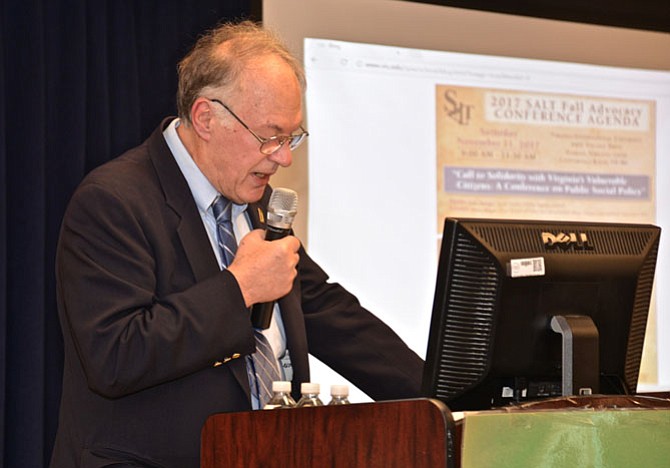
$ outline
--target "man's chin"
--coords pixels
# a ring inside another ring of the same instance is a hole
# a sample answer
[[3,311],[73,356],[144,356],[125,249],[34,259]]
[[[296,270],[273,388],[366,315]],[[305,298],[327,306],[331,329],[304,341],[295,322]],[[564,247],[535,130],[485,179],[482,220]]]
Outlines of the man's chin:
[[261,200],[265,192],[267,185],[263,185],[255,188],[244,193],[241,198],[243,204],[255,203]]

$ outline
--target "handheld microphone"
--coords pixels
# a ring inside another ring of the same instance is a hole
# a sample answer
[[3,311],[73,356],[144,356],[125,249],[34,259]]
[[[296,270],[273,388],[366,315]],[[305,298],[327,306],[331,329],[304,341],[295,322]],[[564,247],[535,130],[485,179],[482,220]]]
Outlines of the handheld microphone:
[[[271,241],[280,239],[288,235],[297,211],[298,198],[297,193],[292,190],[284,188],[275,188],[272,193],[268,206],[266,228],[266,240]],[[274,306],[274,302],[253,304],[251,314],[251,321],[254,328],[261,329],[267,329],[270,325]]]

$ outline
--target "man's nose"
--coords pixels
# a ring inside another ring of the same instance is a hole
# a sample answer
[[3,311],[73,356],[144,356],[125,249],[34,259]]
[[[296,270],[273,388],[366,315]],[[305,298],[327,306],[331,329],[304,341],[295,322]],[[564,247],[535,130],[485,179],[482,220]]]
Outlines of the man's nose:
[[288,144],[283,144],[280,149],[270,155],[269,154],[269,159],[282,167],[289,167],[292,163],[292,151]]

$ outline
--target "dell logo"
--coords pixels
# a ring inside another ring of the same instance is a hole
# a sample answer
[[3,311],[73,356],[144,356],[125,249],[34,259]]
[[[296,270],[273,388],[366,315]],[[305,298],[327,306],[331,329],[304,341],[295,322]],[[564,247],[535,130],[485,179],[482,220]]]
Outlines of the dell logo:
[[576,250],[590,250],[594,248],[590,243],[586,233],[567,233],[559,232],[557,235],[549,232],[542,232],[542,242],[546,249],[555,249],[559,247],[564,250],[571,248],[571,247]]

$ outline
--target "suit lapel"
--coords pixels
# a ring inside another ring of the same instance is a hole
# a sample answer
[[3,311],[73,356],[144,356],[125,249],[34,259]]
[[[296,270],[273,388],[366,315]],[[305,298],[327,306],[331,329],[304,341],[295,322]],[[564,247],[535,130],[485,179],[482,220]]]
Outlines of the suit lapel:
[[266,209],[263,207],[267,206],[262,202],[266,199],[265,195],[262,201],[255,203],[250,203],[247,208],[247,213],[253,229],[265,229]]
[[[220,268],[215,255],[212,251],[211,245],[189,187],[167,145],[162,133],[171,120],[171,118],[164,121],[149,139],[149,154],[159,179],[165,196],[166,204],[174,211],[178,218],[176,229],[185,253],[194,275],[196,282],[201,281],[219,272]],[[231,361],[228,366],[238,383],[245,389],[251,406],[249,383],[244,359]]]
[[168,147],[162,133],[172,119],[168,118],[164,120],[158,128],[149,139],[149,154],[159,179],[163,191],[165,195],[166,204],[175,212],[179,219],[177,227],[177,232],[196,280],[200,281],[215,274],[219,270],[219,266],[210,246],[210,242],[201,220],[198,210],[187,183]]

